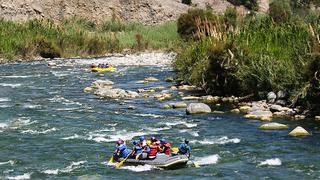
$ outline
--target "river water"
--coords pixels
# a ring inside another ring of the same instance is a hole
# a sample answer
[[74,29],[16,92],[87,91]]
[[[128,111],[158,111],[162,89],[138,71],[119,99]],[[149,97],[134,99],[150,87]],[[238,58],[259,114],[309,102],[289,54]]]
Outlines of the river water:
[[[0,65],[0,178],[7,179],[68,179],[72,178],[87,179],[192,179],[298,179],[315,179],[320,178],[320,137],[317,123],[312,121],[302,122],[296,121],[276,120],[277,122],[289,124],[289,130],[273,131],[262,131],[258,129],[261,121],[247,120],[239,115],[230,113],[186,116],[184,109],[162,110],[158,107],[167,102],[160,102],[150,98],[119,100],[100,99],[92,94],[83,93],[83,89],[97,79],[108,79],[115,82],[115,87],[133,90],[155,86],[164,86],[169,88],[171,84],[164,81],[165,77],[175,74],[169,67],[120,66],[116,73],[107,73],[102,77],[90,72],[85,64],[90,62],[90,60],[81,60],[77,63],[64,63],[67,61],[58,61],[59,67],[55,68],[49,68],[46,62],[34,62]],[[192,160],[201,165],[200,169],[191,166],[182,169],[163,171],[150,166],[126,167],[119,169],[107,166],[106,163],[114,149],[116,140],[123,137],[129,145],[131,139],[137,139],[140,135],[162,137],[167,139],[176,147],[186,138],[191,141],[192,153]],[[311,132],[312,136],[301,138],[294,138],[287,135],[289,131],[300,124]],[[158,78],[159,82],[144,84],[136,84],[135,82],[151,76]],[[180,97],[174,91],[175,97],[169,101],[179,101]],[[130,105],[138,108],[134,110],[127,110]]]

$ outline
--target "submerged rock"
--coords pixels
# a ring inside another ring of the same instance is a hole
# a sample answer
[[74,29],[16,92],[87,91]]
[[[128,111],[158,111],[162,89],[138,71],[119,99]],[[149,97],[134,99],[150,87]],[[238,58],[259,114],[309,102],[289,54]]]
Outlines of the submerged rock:
[[86,89],[85,87],[83,91],[86,93],[89,93],[94,91],[95,90],[91,87],[86,87]]
[[306,136],[310,135],[308,131],[307,131],[303,128],[299,126],[297,127],[288,134],[291,136],[296,136],[294,137],[299,136]]
[[168,77],[164,80],[167,82],[173,82],[174,80],[174,78],[172,77]]
[[114,84],[112,81],[108,80],[96,80],[98,81],[94,81],[91,85],[92,88],[112,88],[113,83]]
[[177,102],[173,103],[168,104],[173,108],[187,108],[188,105],[186,103],[182,102]]
[[142,80],[140,81],[136,81],[136,84],[147,84],[149,82],[147,81]]
[[198,88],[196,86],[184,85],[180,86],[178,88],[179,90],[183,90],[190,91],[195,90]]
[[159,108],[164,109],[171,109],[172,107],[168,104],[164,104],[166,105],[163,105]]
[[187,115],[188,114],[192,114],[207,113],[211,113],[211,109],[207,104],[201,103],[192,103],[190,104],[189,104],[186,110]]
[[229,112],[236,113],[240,113],[240,110],[236,108],[236,109],[229,110],[231,111]]
[[206,96],[202,96],[200,99],[200,100],[205,102],[208,103],[216,103],[220,101],[221,99],[221,98],[217,96],[213,96],[210,95]]
[[259,129],[268,130],[277,130],[284,129],[288,129],[288,126],[284,124],[276,123],[266,123],[268,124],[264,124],[259,127]]
[[157,82],[158,80],[158,79],[153,77],[152,77],[145,78],[145,81],[150,82]]

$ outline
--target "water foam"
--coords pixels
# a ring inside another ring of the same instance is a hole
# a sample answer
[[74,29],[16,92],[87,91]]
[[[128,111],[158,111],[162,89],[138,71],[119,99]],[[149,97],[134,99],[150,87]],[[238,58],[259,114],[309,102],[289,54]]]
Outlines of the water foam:
[[134,114],[134,115],[143,117],[147,117],[160,118],[165,117],[161,115],[151,114]]
[[41,131],[31,130],[29,129],[21,132],[21,133],[26,134],[47,134],[47,133],[56,131],[59,129],[54,128],[50,128],[52,129],[49,129]]
[[23,180],[30,179],[32,174],[33,173],[24,173],[26,174],[16,176],[12,176],[6,177],[7,179],[14,180]]
[[278,158],[274,158],[272,159],[268,159],[264,161],[260,162],[259,166],[269,165],[270,166],[278,166],[282,165],[282,163],[280,159]]
[[136,172],[140,172],[149,171],[155,168],[153,167],[155,166],[147,165],[140,165],[136,166],[124,166],[119,169],[124,169]]
[[226,136],[224,136],[223,137],[216,139],[212,140],[206,139],[197,141],[199,140],[197,140],[189,141],[192,143],[198,143],[206,145],[221,144],[219,145],[223,144],[234,143],[236,144],[241,142],[241,139],[237,138],[230,139]]
[[197,124],[195,123],[190,123],[183,121],[178,121],[174,122],[168,122],[162,123],[160,124],[165,124],[166,126],[170,126],[171,127],[172,126],[183,125],[187,127],[188,128],[192,128],[197,126]]
[[11,100],[11,99],[4,97],[5,98],[0,98],[0,102],[10,102]]
[[31,118],[29,117],[20,117],[16,119],[14,119],[14,120],[10,122],[9,127],[11,129],[18,129],[24,126],[27,126],[35,123],[38,121],[31,121]]
[[14,161],[12,160],[10,160],[6,162],[0,162],[0,165],[6,165],[7,164],[14,165]]
[[69,173],[75,170],[80,168],[86,163],[88,162],[86,161],[79,161],[77,162],[73,162],[68,166],[62,169],[50,169],[42,171],[42,173],[48,174],[51,175],[56,175],[60,173],[60,172],[63,173]]
[[58,95],[54,96],[54,97],[49,99],[49,101],[54,102],[63,103],[61,104],[68,105],[77,105],[82,106],[82,105],[81,103],[70,100]]
[[216,155],[212,155],[203,157],[195,157],[195,158],[194,162],[198,164],[199,165],[205,165],[216,164],[220,158],[221,157],[217,154],[214,154]]
[[4,123],[0,123],[0,129],[4,129],[8,127],[8,124]]
[[0,86],[7,87],[15,88],[18,87],[22,86],[22,84],[14,84],[4,83],[0,83]]

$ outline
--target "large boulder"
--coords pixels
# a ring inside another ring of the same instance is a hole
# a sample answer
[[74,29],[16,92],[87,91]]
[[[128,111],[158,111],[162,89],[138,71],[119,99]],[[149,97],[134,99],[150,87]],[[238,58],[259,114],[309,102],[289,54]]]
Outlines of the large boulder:
[[192,114],[207,113],[211,113],[211,109],[207,104],[201,103],[192,103],[190,104],[189,104],[186,110],[187,115],[188,114]]
[[255,119],[265,121],[271,121],[273,116],[272,112],[268,110],[266,110],[260,109],[262,110],[258,110],[250,111],[246,116],[245,114],[245,118],[251,119]]
[[288,98],[288,93],[284,91],[278,91],[277,94],[277,99],[282,99],[283,100]]
[[97,88],[95,89],[102,88],[112,88],[112,86],[114,83],[112,81],[108,80],[98,80],[94,81],[91,85],[92,88]]
[[300,136],[306,136],[310,135],[309,132],[308,132],[303,128],[299,126],[297,127],[288,134],[291,136],[295,136],[293,137]]
[[268,124],[264,124],[259,127],[259,129],[268,130],[272,130],[287,129],[288,127],[288,126],[284,124],[276,123],[266,123]]
[[267,102],[270,103],[275,103],[277,96],[274,92],[269,92],[267,95]]

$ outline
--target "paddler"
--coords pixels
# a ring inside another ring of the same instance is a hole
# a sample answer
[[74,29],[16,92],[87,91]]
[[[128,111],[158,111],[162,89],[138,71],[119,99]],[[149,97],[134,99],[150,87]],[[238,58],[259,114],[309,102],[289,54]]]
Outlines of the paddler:
[[90,67],[92,68],[96,68],[97,67],[93,62]]
[[140,155],[142,159],[141,153],[142,155],[143,149],[139,143],[139,141],[135,140],[131,143],[133,144],[133,148],[132,149],[133,153],[132,157],[135,159],[140,159]]
[[189,157],[191,153],[191,149],[189,145],[188,146],[189,142],[188,140],[184,140],[184,143],[180,144],[181,145],[177,148],[179,149],[178,153],[181,154],[185,154],[189,156],[187,157]]
[[131,151],[129,150],[125,144],[125,142],[121,139],[119,139],[116,143],[116,149],[114,153],[114,157],[117,159],[121,158],[125,158],[129,155]]
[[160,153],[164,153],[168,155],[172,154],[171,153],[171,147],[170,143],[167,142],[166,139],[162,138],[160,141]]
[[148,158],[151,159],[155,159],[157,154],[160,149],[159,148],[159,144],[157,139],[153,136],[150,138],[151,142],[150,147],[149,145],[150,150],[148,154]]

